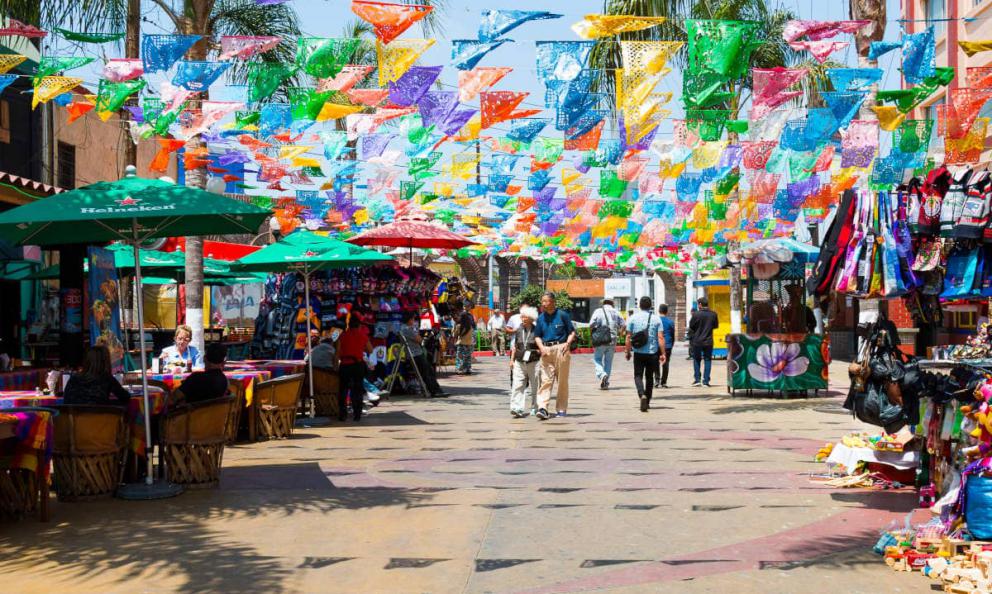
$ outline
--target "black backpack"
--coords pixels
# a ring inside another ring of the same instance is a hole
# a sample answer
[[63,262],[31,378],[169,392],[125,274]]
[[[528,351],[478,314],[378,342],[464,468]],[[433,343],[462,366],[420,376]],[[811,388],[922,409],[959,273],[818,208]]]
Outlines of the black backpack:
[[650,325],[652,313],[649,313],[647,324],[645,328],[631,334],[630,339],[632,347],[636,348],[640,348],[648,344]]

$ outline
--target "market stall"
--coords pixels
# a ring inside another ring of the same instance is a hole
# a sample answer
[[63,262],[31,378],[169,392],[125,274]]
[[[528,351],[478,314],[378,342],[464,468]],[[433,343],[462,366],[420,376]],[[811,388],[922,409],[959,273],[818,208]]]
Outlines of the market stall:
[[727,334],[728,360],[728,390],[734,396],[740,389],[750,394],[754,391],[814,394],[828,387],[830,358],[829,337],[815,333],[817,322],[813,311],[808,304],[805,283],[807,266],[811,266],[819,252],[817,248],[786,238],[750,242],[727,256],[730,262],[746,271],[745,298],[745,334]]

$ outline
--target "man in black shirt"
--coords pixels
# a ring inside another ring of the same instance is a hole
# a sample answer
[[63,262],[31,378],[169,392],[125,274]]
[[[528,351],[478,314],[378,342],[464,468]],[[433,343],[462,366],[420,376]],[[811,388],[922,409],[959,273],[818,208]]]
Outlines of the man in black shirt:
[[708,308],[708,300],[705,296],[697,300],[698,308],[692,315],[689,325],[689,338],[693,361],[694,375],[693,387],[699,387],[701,378],[700,367],[701,362],[705,361],[704,369],[702,375],[702,385],[709,387],[714,343],[713,338],[713,332],[719,325],[718,315]]
[[180,387],[187,403],[191,403],[220,398],[226,395],[228,391],[228,379],[224,373],[224,368],[228,349],[221,343],[211,343],[206,348],[204,361],[206,370],[193,373],[184,380]]

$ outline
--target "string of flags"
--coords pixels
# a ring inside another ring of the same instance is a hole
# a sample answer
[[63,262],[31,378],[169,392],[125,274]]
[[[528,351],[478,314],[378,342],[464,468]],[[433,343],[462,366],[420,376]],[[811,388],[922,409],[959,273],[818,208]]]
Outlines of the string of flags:
[[[934,121],[910,115],[955,78],[954,69],[936,66],[933,28],[870,45],[869,60],[900,51],[902,85],[881,89],[884,71],[871,67],[845,68],[832,61],[869,21],[790,21],[778,40],[770,40],[762,22],[687,19],[684,40],[660,40],[665,18],[591,13],[570,26],[577,39],[534,41],[534,73],[544,94],[512,89],[504,81],[515,70],[499,60],[525,50],[511,36],[537,22],[565,18],[549,11],[489,9],[482,11],[476,38],[445,41],[410,36],[410,28],[431,14],[432,6],[351,0],[351,12],[371,26],[375,39],[220,35],[206,60],[185,59],[197,35],[142,35],[140,59],[105,59],[95,94],[75,74],[95,58],[45,54],[32,72],[23,72],[24,56],[0,55],[0,93],[21,76],[30,76],[33,107],[51,101],[67,109],[71,123],[92,110],[104,121],[125,112],[133,140],[155,139],[159,148],[151,169],[163,171],[177,152],[185,167],[203,167],[272,212],[285,232],[297,226],[347,233],[420,212],[480,242],[474,250],[551,259],[585,266],[632,267],[685,271],[693,262],[707,266],[733,242],[784,235],[825,217],[843,190],[858,185],[890,186],[932,162],[961,163],[980,158],[988,123],[981,111],[991,96],[992,68],[968,68],[966,84],[950,90]],[[124,35],[57,29],[50,32],[10,19],[0,35],[40,38],[50,34],[84,45],[118,42]],[[790,66],[752,68],[755,51],[770,41],[787,45],[798,57]],[[451,45],[445,65],[424,63],[432,46]],[[958,41],[968,55],[992,50],[992,40]],[[607,69],[597,57],[606,42],[618,63]],[[292,61],[277,61],[274,48],[294,48]],[[673,119],[676,88],[684,116]],[[260,5],[280,5],[280,0],[257,0]],[[196,151],[186,147],[192,138],[199,138]]]

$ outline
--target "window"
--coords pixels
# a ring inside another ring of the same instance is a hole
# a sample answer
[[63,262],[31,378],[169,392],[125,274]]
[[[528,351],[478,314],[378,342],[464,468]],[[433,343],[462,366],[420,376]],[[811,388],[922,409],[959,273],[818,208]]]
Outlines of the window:
[[934,26],[934,31],[935,39],[939,39],[945,33],[947,24],[946,19],[946,0],[927,0],[926,5],[926,21],[928,26]]
[[67,189],[72,189],[76,187],[76,146],[62,142],[58,142],[57,155],[58,173],[57,180],[57,184],[60,188]]

